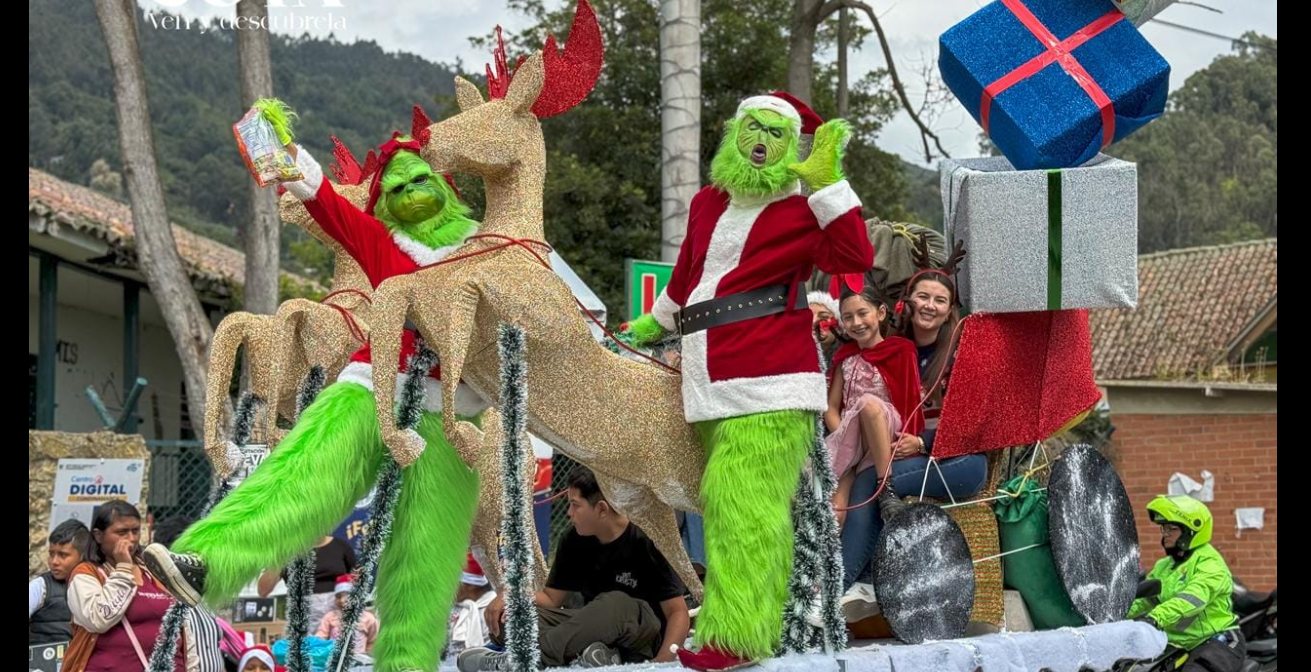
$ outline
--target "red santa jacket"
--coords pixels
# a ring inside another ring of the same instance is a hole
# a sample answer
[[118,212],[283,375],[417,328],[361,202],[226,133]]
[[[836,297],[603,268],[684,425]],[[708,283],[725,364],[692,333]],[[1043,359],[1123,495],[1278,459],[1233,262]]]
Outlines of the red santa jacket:
[[[297,165],[305,176],[303,180],[286,184],[287,190],[302,201],[307,211],[326,234],[339,243],[360,266],[375,290],[387,278],[415,272],[448,256],[463,243],[435,249],[406,236],[390,232],[381,221],[363,211],[338,193],[330,182],[325,179],[318,163],[303,147],[298,149]],[[366,344],[350,356],[350,362],[338,377],[338,381],[356,382],[372,390],[371,350]],[[487,406],[472,391],[461,385],[457,403],[462,414],[472,416]],[[440,365],[431,368],[425,398],[425,407],[432,411],[440,410],[440,387],[433,381],[440,381]],[[404,372],[404,364],[415,351],[416,334],[407,328],[403,333],[398,371]],[[397,384],[398,394],[403,385]]]
[[[862,272],[872,267],[874,254],[861,213],[861,202],[845,179],[804,198],[797,189],[767,197],[732,197],[715,187],[702,188],[691,204],[686,236],[669,283],[651,310],[654,317],[665,329],[675,330],[674,314],[683,306],[772,285],[797,283],[809,277],[815,265],[828,274]],[[682,368],[685,417],[690,423],[786,409],[822,411],[827,407],[826,390],[811,329],[812,315],[805,307],[686,334],[682,340]]]

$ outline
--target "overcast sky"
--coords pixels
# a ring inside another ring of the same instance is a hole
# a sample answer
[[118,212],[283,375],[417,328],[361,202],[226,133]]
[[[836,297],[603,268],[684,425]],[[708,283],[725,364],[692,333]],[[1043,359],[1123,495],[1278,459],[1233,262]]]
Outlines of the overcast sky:
[[[470,46],[468,37],[489,34],[497,23],[512,33],[529,23],[523,15],[511,12],[502,0],[270,0],[270,17],[275,23],[297,21],[295,26],[274,25],[275,32],[324,36],[333,33],[341,41],[374,40],[385,50],[415,53],[433,61],[451,63],[461,58],[467,67],[479,70],[489,55]],[[936,62],[937,35],[985,4],[982,0],[877,0],[870,2],[878,10],[899,69],[910,87],[913,74],[924,62]],[[1277,0],[1202,0],[1211,10],[1192,5],[1177,4],[1167,9],[1157,18],[1222,36],[1237,37],[1250,30],[1277,37]],[[1191,32],[1153,22],[1141,28],[1144,34],[1172,66],[1171,89],[1179,87],[1188,76],[1231,49],[1227,39]],[[957,103],[935,125],[953,157],[976,153],[978,126]],[[198,19],[233,15],[232,0],[137,0],[144,9],[169,11]],[[924,163],[916,128],[903,113],[884,130],[877,144],[916,163]],[[884,66],[883,54],[873,39],[864,50],[853,55],[850,67],[853,82],[868,70]],[[548,6],[560,6],[574,0],[545,0]],[[403,11],[404,21],[394,18]],[[156,29],[148,21],[144,29]],[[918,99],[913,86],[911,100]]]

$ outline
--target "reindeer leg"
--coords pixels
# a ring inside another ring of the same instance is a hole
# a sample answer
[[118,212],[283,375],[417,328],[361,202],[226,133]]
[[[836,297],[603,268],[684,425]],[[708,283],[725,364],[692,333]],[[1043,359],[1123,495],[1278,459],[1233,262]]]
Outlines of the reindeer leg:
[[[272,333],[262,339],[264,348],[259,361],[252,360],[250,379],[251,393],[264,401],[261,436],[265,444],[271,449],[277,444],[281,437],[277,424],[283,393],[287,388],[287,376],[294,345],[298,342],[301,308],[295,300],[282,303],[268,328]],[[291,382],[292,390],[297,382]]]
[[[499,411],[490,408],[483,413],[481,423],[484,431],[482,444],[472,453],[460,453],[461,458],[479,474],[479,506],[475,517],[472,536],[472,545],[481,550],[477,555],[490,581],[500,590],[504,590],[502,582],[503,573],[499,558],[499,535],[501,523],[504,517],[503,496],[503,474],[500,448],[504,435]],[[534,564],[533,581],[534,589],[540,589],[545,585],[547,566],[540,544],[534,543]],[[536,461],[531,451],[526,451],[525,466],[526,491],[530,500],[535,476]]]
[[477,472],[479,480],[479,502],[473,525],[471,540],[473,546],[482,552],[476,554],[489,579],[498,590],[502,590],[502,573],[499,558],[499,532],[503,515],[500,455],[497,449],[503,436],[500,425],[501,417],[497,411],[490,408],[483,413],[484,441],[481,449],[467,453],[459,452],[459,456],[469,467]]
[[383,283],[375,293],[371,341],[372,371],[377,420],[382,437],[390,454],[402,467],[410,464],[424,451],[426,441],[413,429],[402,430],[397,427],[395,400],[397,380],[397,365],[400,355],[403,329],[411,298],[408,281],[414,276],[401,276]]
[[206,383],[206,404],[203,429],[205,450],[218,476],[225,480],[238,465],[232,464],[228,456],[228,440],[222,427],[226,409],[231,405],[226,403],[234,372],[237,350],[247,339],[247,335],[257,324],[257,316],[244,312],[237,312],[226,316],[220,323],[211,342]]
[[480,296],[475,280],[471,279],[455,291],[439,314],[427,314],[420,311],[416,315],[417,325],[425,337],[432,336],[431,347],[435,347],[439,355],[442,374],[442,402],[443,424],[448,440],[461,455],[468,455],[483,445],[483,432],[472,423],[457,418],[456,411],[456,394],[464,369],[471,341],[476,328],[475,322]]
[[673,509],[659,500],[649,488],[594,472],[599,486],[612,506],[624,514],[650,537],[657,548],[678,574],[686,586],[699,601],[703,596],[703,588],[682,543]]
[[[541,544],[537,541],[535,533],[533,545],[534,559],[533,586],[535,590],[540,590],[545,586],[548,570]],[[535,504],[533,500],[533,490],[536,480],[536,458],[530,447],[525,452],[524,460],[525,490],[530,511]],[[528,440],[526,434],[524,440]]]

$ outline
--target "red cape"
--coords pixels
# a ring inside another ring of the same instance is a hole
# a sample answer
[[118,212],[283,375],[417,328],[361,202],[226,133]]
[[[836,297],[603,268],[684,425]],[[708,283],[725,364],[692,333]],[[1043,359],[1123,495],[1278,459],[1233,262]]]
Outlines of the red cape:
[[891,336],[882,340],[872,348],[862,349],[852,340],[841,345],[834,355],[830,371],[837,370],[848,357],[858,354],[878,370],[888,388],[891,402],[903,419],[902,432],[917,435],[924,430],[924,416],[921,401],[921,385],[918,367],[917,350],[913,342],[901,336]]

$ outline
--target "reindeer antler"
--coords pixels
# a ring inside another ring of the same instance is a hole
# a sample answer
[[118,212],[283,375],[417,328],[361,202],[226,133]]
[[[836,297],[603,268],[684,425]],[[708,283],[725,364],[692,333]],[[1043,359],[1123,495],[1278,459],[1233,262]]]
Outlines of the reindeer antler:
[[371,149],[368,153],[362,169],[364,177],[364,179],[375,174],[379,167],[379,159],[375,150]]
[[431,120],[426,114],[420,105],[413,105],[412,118],[412,124],[411,137],[419,142],[421,146],[425,146],[429,142],[431,132],[429,128],[432,124]]
[[330,166],[338,185],[360,185],[378,170],[379,161],[375,151],[371,149],[366,156],[367,157],[362,167],[350,150],[334,135],[330,135],[330,140],[333,146],[333,156],[335,160]]
[[[554,35],[548,35],[543,51],[545,78],[542,90],[531,109],[536,118],[542,119],[561,114],[582,102],[595,86],[601,71],[604,50],[601,31],[594,12],[587,0],[579,0],[569,35],[569,40],[563,51],[559,49]],[[489,99],[505,98],[513,77],[508,67],[501,27],[496,27],[497,47],[494,52],[495,73],[491,64],[486,65]],[[525,59],[521,56],[515,65],[516,71]]]
[[578,4],[566,47],[563,53],[558,50],[554,35],[549,35],[543,49],[545,72],[545,81],[542,92],[533,106],[533,113],[540,119],[563,113],[583,101],[595,86],[601,72],[604,50],[601,30],[593,10],[587,0],[578,0]]
[[922,270],[932,268],[930,239],[926,232],[917,233],[915,244],[912,250],[913,259],[916,267]]
[[329,165],[339,185],[351,185],[360,184],[365,174],[360,165],[348,148],[334,134],[329,136],[333,149],[332,153],[335,160]]
[[967,254],[962,240],[957,240],[950,255],[941,269],[949,275],[954,275],[957,271],[957,267]]
[[[497,45],[493,54],[493,59],[495,67],[495,74],[491,63],[485,66],[489,99],[503,99],[507,93],[513,74],[509,71],[505,49],[504,40],[501,25],[496,25],[495,30]],[[515,68],[522,64],[525,58],[521,56],[517,62]]]

